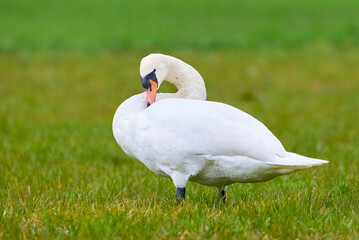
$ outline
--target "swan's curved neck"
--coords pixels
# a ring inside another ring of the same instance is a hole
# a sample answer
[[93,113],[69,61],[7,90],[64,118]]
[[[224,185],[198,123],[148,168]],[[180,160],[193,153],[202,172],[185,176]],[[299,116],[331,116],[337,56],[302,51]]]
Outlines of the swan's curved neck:
[[[166,58],[168,72],[165,78],[167,81],[175,85],[178,90],[179,91],[173,94],[172,93],[172,97],[184,98],[191,99],[206,100],[206,90],[205,85],[203,79],[197,70],[188,64],[176,58],[169,56],[165,56]],[[167,96],[170,97],[170,95]]]

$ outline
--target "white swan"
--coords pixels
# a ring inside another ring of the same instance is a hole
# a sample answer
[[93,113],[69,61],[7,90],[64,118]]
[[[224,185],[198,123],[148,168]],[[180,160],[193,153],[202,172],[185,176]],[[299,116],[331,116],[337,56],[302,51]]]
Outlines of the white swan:
[[[148,91],[129,98],[118,107],[113,120],[113,133],[117,142],[128,155],[139,160],[156,174],[173,179],[174,184],[177,188],[176,196],[177,200],[184,199],[187,182],[191,181],[206,185],[217,187],[224,200],[227,185],[237,182],[256,182],[267,181],[275,177],[326,163],[329,161],[310,158],[286,151],[278,139],[260,122],[250,115],[238,109],[226,104],[216,102],[206,101],[206,90],[202,77],[193,67],[178,59],[170,56],[159,54],[151,54],[141,60],[140,71],[143,87]],[[176,93],[155,93],[164,79],[172,83],[179,89]]]

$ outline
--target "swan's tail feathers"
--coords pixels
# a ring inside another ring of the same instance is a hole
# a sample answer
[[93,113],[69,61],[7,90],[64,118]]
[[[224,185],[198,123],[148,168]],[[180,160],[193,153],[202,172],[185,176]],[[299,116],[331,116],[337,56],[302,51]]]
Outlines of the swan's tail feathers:
[[295,153],[289,152],[287,152],[286,156],[280,158],[274,162],[269,162],[269,164],[276,166],[280,168],[291,169],[295,171],[321,165],[329,162],[329,161],[318,159],[311,158],[300,155]]

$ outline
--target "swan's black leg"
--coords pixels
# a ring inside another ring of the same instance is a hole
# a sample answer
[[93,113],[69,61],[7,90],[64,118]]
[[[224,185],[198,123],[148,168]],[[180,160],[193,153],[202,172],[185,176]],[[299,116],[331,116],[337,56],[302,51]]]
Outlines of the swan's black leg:
[[226,201],[226,195],[227,197],[226,192],[227,186],[221,186],[223,187],[218,187],[218,190],[219,192],[217,197],[222,199],[224,204]]
[[178,204],[184,200],[185,200],[185,188],[177,188],[176,194],[175,194],[177,201]]
[[223,201],[224,204],[226,201],[226,194],[225,190],[221,190],[220,193],[221,197]]

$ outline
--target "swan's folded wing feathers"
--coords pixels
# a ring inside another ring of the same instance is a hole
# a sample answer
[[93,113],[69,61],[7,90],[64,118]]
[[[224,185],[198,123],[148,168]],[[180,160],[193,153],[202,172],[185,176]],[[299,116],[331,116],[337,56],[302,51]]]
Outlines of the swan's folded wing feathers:
[[[174,153],[189,155],[213,155],[234,156],[238,155],[251,157],[260,161],[271,162],[279,156],[283,156],[287,153],[279,140],[260,122],[248,114],[240,110],[225,104],[214,102],[194,100],[178,99],[165,99],[157,102],[143,112],[143,118],[147,119],[150,123],[147,127],[147,136],[143,136],[153,139],[156,143],[156,149],[161,145],[161,150],[158,154],[168,151]],[[154,131],[149,131],[151,127]]]

